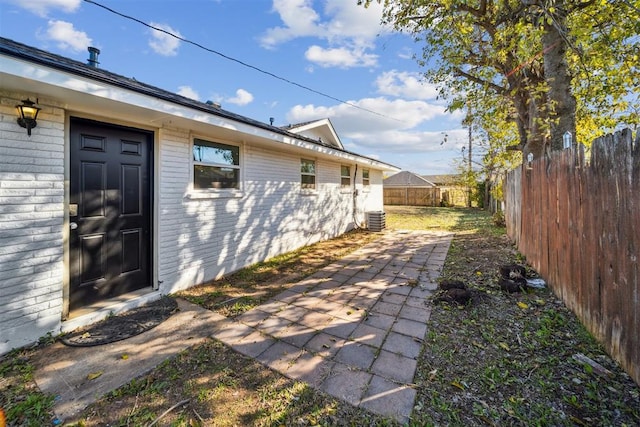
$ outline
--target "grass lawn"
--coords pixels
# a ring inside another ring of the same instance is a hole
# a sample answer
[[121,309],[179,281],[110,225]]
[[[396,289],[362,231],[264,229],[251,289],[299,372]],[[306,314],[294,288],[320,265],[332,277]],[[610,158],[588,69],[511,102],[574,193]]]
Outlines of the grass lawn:
[[[443,278],[461,279],[470,287],[473,297],[468,306],[434,303],[414,381],[417,397],[412,416],[412,426],[441,425],[477,426],[530,425],[578,426],[607,425],[640,425],[640,390],[583,328],[572,313],[546,288],[526,293],[504,294],[497,285],[498,267],[504,263],[525,262],[504,235],[504,229],[495,227],[489,215],[478,209],[386,207],[388,229],[442,230],[454,232],[455,236],[445,263]],[[186,400],[154,425],[189,426],[267,426],[296,425],[395,426],[395,422],[372,414],[314,390],[303,383],[290,380],[214,340],[208,340],[167,361],[148,374],[98,399],[73,422],[78,426],[147,426],[177,402]],[[221,280],[185,291],[179,295],[230,318],[259,304],[293,283],[376,238],[380,234],[354,231],[334,240],[310,246],[237,272]],[[42,395],[32,383],[30,358],[37,348],[16,350],[0,359],[0,405],[8,415],[8,425],[51,426],[53,397]],[[604,376],[575,358],[575,354],[582,354],[606,368],[611,373]]]

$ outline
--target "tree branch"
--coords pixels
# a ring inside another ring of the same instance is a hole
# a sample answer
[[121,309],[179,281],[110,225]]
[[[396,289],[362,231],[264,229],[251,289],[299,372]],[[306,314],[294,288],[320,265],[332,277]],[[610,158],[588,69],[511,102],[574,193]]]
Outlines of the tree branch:
[[496,84],[482,79],[476,76],[470,74],[464,71],[457,67],[453,68],[454,73],[461,77],[463,77],[469,80],[484,86],[488,86],[494,90],[498,93],[505,96],[508,95],[508,90],[505,88]]

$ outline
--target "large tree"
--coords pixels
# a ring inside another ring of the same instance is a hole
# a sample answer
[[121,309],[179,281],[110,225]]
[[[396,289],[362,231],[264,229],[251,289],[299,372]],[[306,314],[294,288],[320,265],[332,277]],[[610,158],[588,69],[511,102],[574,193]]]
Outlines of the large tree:
[[[568,131],[580,139],[582,133],[576,130],[576,120],[587,123],[604,122],[596,118],[608,116],[625,108],[626,96],[637,86],[639,47],[637,40],[639,15],[637,6],[640,0],[416,0],[362,0],[365,6],[375,1],[384,5],[383,21],[398,30],[409,32],[422,47],[422,56],[415,59],[425,68],[425,75],[428,80],[439,85],[441,95],[451,100],[452,110],[474,102],[509,109],[508,117],[515,122],[518,135],[518,148],[537,157],[542,155],[546,146],[555,149],[562,147],[562,135]],[[496,120],[485,114],[475,116],[481,126],[487,126],[482,120]],[[595,130],[589,125],[590,137]]]

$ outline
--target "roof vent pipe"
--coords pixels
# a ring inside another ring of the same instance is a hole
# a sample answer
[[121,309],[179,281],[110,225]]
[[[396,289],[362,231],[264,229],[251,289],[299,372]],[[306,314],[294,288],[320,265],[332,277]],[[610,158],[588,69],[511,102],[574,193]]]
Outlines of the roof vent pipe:
[[100,54],[100,50],[98,48],[94,47],[88,47],[88,50],[90,54],[87,64],[90,66],[97,68],[99,63],[98,60],[98,55]]

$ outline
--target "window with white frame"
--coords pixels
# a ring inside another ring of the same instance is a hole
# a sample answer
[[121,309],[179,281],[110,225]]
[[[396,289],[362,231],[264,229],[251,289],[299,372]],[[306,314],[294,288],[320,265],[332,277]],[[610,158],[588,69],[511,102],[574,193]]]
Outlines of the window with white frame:
[[363,169],[362,174],[362,181],[363,187],[369,187],[370,185],[370,177],[369,179],[370,170],[368,169]]
[[316,189],[316,162],[313,160],[305,159],[301,159],[301,189]]
[[341,165],[341,187],[346,188],[350,187],[351,183],[350,168],[350,166]]
[[240,147],[216,142],[207,141],[200,139],[194,139],[193,150],[194,189],[240,189]]

